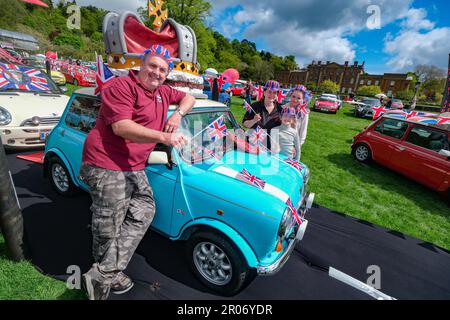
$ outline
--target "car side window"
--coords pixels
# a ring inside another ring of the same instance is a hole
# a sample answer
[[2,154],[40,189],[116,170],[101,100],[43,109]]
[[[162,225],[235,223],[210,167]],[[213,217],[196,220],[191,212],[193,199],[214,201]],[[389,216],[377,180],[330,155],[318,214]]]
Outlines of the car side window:
[[65,120],[66,125],[69,127],[82,132],[89,133],[91,129],[95,126],[96,120],[100,106],[100,100],[92,97],[76,96],[72,101],[72,103],[66,115]]
[[408,127],[408,123],[402,121],[391,119],[384,119],[378,123],[374,130],[375,131],[387,136],[389,136],[397,139],[401,139],[404,135]]
[[449,143],[448,138],[446,133],[435,130],[429,128],[418,126],[414,126],[411,130],[406,139],[406,141],[410,143],[433,151],[438,152],[443,149],[450,151]]

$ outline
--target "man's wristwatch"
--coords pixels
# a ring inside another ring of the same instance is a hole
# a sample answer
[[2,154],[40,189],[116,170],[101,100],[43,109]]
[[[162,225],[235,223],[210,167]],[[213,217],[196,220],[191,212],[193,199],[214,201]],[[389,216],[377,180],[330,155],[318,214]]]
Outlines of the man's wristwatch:
[[187,114],[185,113],[179,108],[175,110],[183,117]]

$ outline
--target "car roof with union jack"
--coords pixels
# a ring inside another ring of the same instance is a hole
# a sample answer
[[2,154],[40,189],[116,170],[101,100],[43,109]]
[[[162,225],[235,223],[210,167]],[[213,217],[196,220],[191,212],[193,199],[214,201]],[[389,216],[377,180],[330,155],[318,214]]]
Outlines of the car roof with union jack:
[[[429,117],[423,117],[419,116],[408,119],[398,117],[393,114],[386,113],[388,114],[383,114],[381,118],[385,118],[397,120],[405,122],[414,124],[442,130],[450,132],[450,123],[438,125],[433,123],[422,122],[428,119],[433,119]],[[437,117],[439,115],[436,115],[436,119]]]

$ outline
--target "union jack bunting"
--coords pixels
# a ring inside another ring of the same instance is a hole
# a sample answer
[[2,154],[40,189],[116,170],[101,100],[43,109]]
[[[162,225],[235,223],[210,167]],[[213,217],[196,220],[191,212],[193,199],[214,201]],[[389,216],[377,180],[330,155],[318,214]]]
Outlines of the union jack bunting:
[[96,86],[94,93],[96,95],[100,94],[101,90],[105,87],[106,87],[108,82],[109,82],[115,78],[115,76],[108,67],[104,64],[101,56],[97,56],[97,60],[96,62],[97,66],[96,81],[97,88]]
[[266,183],[265,182],[265,181],[253,175],[252,175],[244,168],[236,177],[241,180],[247,183],[257,187],[261,189],[264,189]]
[[207,127],[211,140],[214,142],[224,137],[228,134],[226,125],[224,123],[224,117],[223,115],[213,122]]
[[299,216],[297,211],[293,205],[291,199],[289,198],[286,203],[288,207],[291,211],[293,213],[294,217],[297,222],[299,226],[303,223],[303,221],[300,216]]
[[388,111],[390,109],[386,109],[384,106],[381,106],[377,107],[372,107],[372,109],[374,112],[373,116],[373,120],[377,119],[379,117]]
[[440,115],[437,119],[437,123],[435,124],[439,125],[446,124],[450,124],[450,117],[445,117]]
[[293,167],[299,171],[300,171],[304,168],[301,163],[300,163],[296,161],[291,159],[287,159],[286,161],[285,159],[285,162]]
[[257,101],[260,101],[262,99],[264,92],[264,88],[261,86],[255,86],[254,89],[257,93]]
[[252,132],[252,133],[250,137],[249,138],[250,143],[251,143],[254,145],[261,145],[264,141],[267,135],[266,131],[259,126]]
[[45,91],[49,90],[49,86],[47,80],[44,75],[42,71],[28,67],[12,64],[6,64],[0,63],[0,89],[16,89],[32,91]]

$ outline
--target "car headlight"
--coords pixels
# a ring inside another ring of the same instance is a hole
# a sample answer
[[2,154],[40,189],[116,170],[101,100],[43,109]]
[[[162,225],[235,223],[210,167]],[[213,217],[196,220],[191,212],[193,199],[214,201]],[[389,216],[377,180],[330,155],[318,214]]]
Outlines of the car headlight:
[[7,125],[12,122],[12,117],[10,113],[5,109],[1,107],[0,108],[0,125]]
[[281,240],[283,240],[288,236],[290,231],[294,224],[293,214],[291,210],[287,207],[283,215],[278,231],[278,235]]

